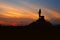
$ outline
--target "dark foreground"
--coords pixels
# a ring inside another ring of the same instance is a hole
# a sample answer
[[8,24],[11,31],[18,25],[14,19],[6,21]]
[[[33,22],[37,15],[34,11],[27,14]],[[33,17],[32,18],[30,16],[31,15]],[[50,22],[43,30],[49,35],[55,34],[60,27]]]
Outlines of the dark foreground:
[[[22,26],[20,27],[19,26],[18,27],[16,26],[16,27],[13,27],[13,26],[3,26],[3,27],[0,27],[0,35],[1,37],[9,37],[10,38],[10,35],[12,38],[15,38],[16,37],[16,38],[21,38],[22,37],[23,38],[23,37],[27,39],[31,37],[31,38],[34,38],[35,39],[35,36],[36,38],[40,38],[41,39],[41,38],[45,38],[46,39],[47,36],[47,39],[51,37],[55,39],[55,37],[59,37],[60,36],[60,27],[55,27],[53,26],[53,27],[44,27],[44,26],[41,26],[41,27],[38,26],[38,27],[35,26],[35,27],[32,27],[32,26],[28,27],[27,25],[26,27]],[[27,37],[27,38],[26,37]]]
[[49,27],[43,26],[14,26],[16,27],[12,26],[0,26],[0,32],[60,32],[60,27],[56,26],[50,26],[52,27],[48,26]]

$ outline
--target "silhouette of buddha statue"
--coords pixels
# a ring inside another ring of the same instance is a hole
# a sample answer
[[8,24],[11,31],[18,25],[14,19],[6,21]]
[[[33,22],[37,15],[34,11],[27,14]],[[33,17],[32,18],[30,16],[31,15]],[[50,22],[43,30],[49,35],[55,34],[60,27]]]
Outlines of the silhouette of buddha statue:
[[39,9],[39,19],[41,15],[41,9]]
[[44,21],[44,16],[41,16],[41,10],[40,8],[38,14],[39,12],[39,19],[43,19]]

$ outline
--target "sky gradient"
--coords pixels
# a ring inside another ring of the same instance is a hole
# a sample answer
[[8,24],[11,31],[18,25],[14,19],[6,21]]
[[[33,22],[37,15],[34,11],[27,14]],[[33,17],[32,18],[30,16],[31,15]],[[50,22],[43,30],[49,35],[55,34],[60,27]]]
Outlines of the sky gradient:
[[15,26],[18,25],[27,25],[37,20],[38,18],[38,11],[41,7],[42,11],[42,15],[45,16],[45,20],[46,20],[52,23],[53,24],[60,24],[60,7],[59,3],[60,5],[60,0],[0,0],[0,24],[11,25]]

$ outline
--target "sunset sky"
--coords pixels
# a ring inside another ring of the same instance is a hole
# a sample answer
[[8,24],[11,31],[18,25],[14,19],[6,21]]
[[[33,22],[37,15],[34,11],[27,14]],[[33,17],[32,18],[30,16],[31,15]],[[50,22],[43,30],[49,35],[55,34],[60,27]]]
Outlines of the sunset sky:
[[42,15],[45,16],[45,20],[46,20],[52,23],[53,24],[57,24],[55,25],[60,24],[60,0],[0,0],[0,24],[11,25],[16,26],[17,25],[21,25],[19,26],[23,25],[27,25],[37,20],[38,18],[38,11],[41,7],[42,11]]

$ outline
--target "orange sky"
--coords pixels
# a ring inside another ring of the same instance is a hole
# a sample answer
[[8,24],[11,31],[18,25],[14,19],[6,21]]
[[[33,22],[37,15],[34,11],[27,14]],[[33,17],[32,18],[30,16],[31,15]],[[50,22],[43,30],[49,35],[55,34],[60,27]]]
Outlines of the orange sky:
[[[14,26],[18,25],[19,23],[20,25],[25,25],[30,23],[38,19],[38,10],[37,10],[37,13],[34,12],[22,7],[18,7],[18,6],[7,5],[7,4],[0,4],[0,18],[2,18],[2,22],[1,19],[0,19],[0,24],[8,24],[8,25],[13,25]],[[51,20],[54,21],[54,20],[52,20],[54,18],[60,19],[60,13],[56,11],[44,7],[44,8],[42,8],[42,15],[44,15],[46,20],[51,21]],[[20,19],[20,18],[28,18],[23,20],[23,19]],[[22,20],[22,22],[25,22],[21,24],[21,20]],[[3,20],[4,18],[6,18],[5,20]],[[45,14],[45,13],[48,13],[48,14]],[[6,21],[8,19],[7,23]],[[27,22],[26,20],[28,20]],[[32,5],[31,5],[32,8]],[[51,16],[48,15],[51,15]],[[53,17],[53,18],[50,17]],[[14,19],[16,19],[14,20]],[[19,20],[18,20],[19,19]],[[25,21],[24,20],[25,20]],[[12,22],[13,21],[13,22]]]
[[[38,14],[36,14],[26,9],[21,7],[22,8],[18,7],[11,6],[4,4],[6,5],[2,4],[4,5],[0,5],[1,10],[0,8],[1,12],[0,10],[0,18],[4,18],[11,19],[8,21],[10,22],[5,22],[4,19],[2,23],[0,19],[0,24],[5,24],[6,23],[6,24],[10,23],[10,25],[14,25],[10,20],[12,20],[13,22],[13,18],[14,20],[15,18],[14,23],[16,21],[18,19],[23,18],[28,18],[26,19],[25,20],[30,19],[34,19],[34,20],[38,19]],[[18,24],[19,23],[15,23],[15,25]],[[29,23],[29,22],[28,21],[28,23]],[[24,20],[23,20],[23,21],[24,21]]]

